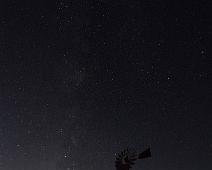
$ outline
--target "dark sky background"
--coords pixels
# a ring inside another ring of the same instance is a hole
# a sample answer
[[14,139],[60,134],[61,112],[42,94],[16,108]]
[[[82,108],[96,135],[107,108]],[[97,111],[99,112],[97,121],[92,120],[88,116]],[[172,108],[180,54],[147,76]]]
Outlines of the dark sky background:
[[114,154],[129,146],[139,151],[144,150],[147,146],[151,146],[153,158],[137,162],[134,170],[208,170],[212,168],[211,162],[212,158],[212,78],[211,43],[212,31],[211,4],[207,0],[182,2],[178,1],[145,0],[141,1],[99,0],[64,0],[52,1],[48,0],[24,1],[9,0],[0,2],[0,170],[105,170],[114,169]]

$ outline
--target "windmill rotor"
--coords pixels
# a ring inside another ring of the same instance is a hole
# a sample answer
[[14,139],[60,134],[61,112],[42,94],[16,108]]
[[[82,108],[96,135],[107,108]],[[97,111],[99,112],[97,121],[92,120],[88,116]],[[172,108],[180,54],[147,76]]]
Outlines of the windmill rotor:
[[116,155],[115,166],[117,170],[129,170],[134,165],[136,160],[139,159],[144,159],[150,157],[151,157],[151,153],[150,148],[148,148],[139,154],[138,154],[133,150],[129,150],[131,149],[127,148]]

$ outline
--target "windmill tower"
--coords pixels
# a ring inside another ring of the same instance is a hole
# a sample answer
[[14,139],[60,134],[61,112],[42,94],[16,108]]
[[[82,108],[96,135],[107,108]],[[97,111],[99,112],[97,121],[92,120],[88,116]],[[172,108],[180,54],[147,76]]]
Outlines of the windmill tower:
[[132,152],[128,149],[125,150],[118,154],[117,154],[116,158],[115,163],[116,170],[128,170],[133,167],[131,166],[134,165],[136,160],[139,159],[144,159],[150,157],[151,157],[151,153],[150,148],[147,148],[146,150],[139,154],[136,154],[136,152]]

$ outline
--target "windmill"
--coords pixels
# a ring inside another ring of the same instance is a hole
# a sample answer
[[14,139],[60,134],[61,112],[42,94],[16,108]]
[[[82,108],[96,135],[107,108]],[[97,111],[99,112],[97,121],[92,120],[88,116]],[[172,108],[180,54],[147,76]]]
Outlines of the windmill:
[[115,163],[116,170],[128,170],[133,167],[131,166],[134,165],[136,160],[139,159],[144,159],[150,157],[151,157],[151,153],[150,148],[148,148],[142,152],[139,154],[138,155],[135,151],[131,151],[128,149],[123,150],[121,153],[117,154],[116,158]]

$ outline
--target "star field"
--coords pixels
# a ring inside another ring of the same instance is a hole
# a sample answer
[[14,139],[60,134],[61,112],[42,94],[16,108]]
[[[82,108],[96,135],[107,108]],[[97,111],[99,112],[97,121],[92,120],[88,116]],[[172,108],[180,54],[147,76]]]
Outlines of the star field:
[[151,146],[152,158],[136,164],[133,169],[142,169],[150,170],[159,169],[186,170],[211,169],[212,146],[211,103],[212,98],[211,59],[211,13],[209,1],[173,2],[157,1],[135,1],[85,0],[31,1],[21,2],[13,0],[5,2],[0,2],[0,122],[0,170],[80,170],[115,169],[114,163],[115,153],[129,146],[139,151],[147,146]]

